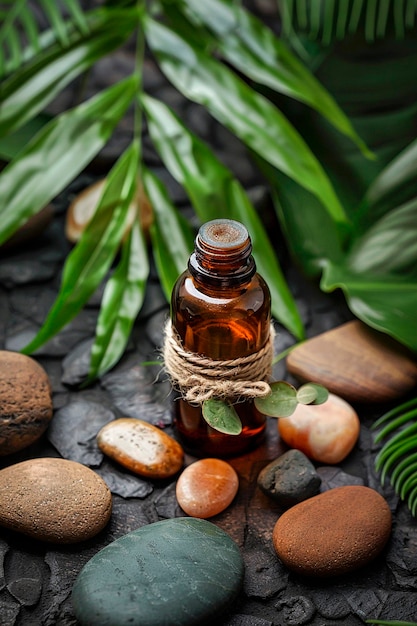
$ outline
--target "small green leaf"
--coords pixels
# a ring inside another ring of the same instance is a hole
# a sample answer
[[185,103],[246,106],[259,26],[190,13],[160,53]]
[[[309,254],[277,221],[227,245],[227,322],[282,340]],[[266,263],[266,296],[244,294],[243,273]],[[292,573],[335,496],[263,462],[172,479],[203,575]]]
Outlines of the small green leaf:
[[317,405],[322,404],[328,399],[328,392],[326,388],[319,384],[313,383],[307,383],[299,388],[297,392],[297,399],[299,403],[308,405],[309,404]]
[[256,398],[254,401],[256,408],[262,413],[271,417],[286,417],[291,416],[298,404],[296,389],[291,385],[283,381],[279,381],[271,384],[271,393],[267,396],[263,398]]
[[317,391],[313,386],[306,384],[298,389],[297,394],[297,401],[302,404],[307,405],[312,404],[316,401],[317,395]]
[[232,435],[239,435],[242,431],[242,425],[239,417],[236,411],[232,405],[218,399],[210,399],[203,402],[202,413],[207,423],[214,429],[222,433]]

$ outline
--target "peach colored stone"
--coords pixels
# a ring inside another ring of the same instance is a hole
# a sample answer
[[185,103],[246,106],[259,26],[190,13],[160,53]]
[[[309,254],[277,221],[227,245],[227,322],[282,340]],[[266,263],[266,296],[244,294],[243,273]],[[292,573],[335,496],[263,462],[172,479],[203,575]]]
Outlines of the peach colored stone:
[[230,464],[222,460],[214,458],[206,458],[195,462],[186,468],[178,479],[176,489],[176,496],[179,504],[185,513],[193,517],[202,518],[207,518],[217,515],[228,507],[236,496],[239,485],[238,475]]
[[291,416],[278,419],[278,431],[281,437],[289,447],[300,450],[311,459],[326,464],[335,464],[340,462],[350,453],[358,438],[360,430],[360,423],[357,413],[346,401],[333,394],[329,394],[328,400],[320,405],[299,405]]
[[0,456],[12,454],[28,446],[40,438],[45,431],[53,415],[53,409],[50,382],[46,372],[37,361],[30,357],[13,351],[0,351]]
[[184,455],[182,447],[176,440],[160,429],[144,421],[133,418],[121,418],[110,422],[103,427],[98,434],[97,439],[98,445],[102,452],[131,471],[146,477],[161,479],[173,476],[182,468]]
[[277,521],[273,531],[273,545],[278,556],[289,569],[303,575],[318,577],[325,577],[343,574],[358,569],[371,561],[383,550],[391,534],[392,516],[387,503],[384,498],[373,489],[363,486],[343,486],[324,492],[290,508]]
[[112,507],[112,496],[106,484],[98,474],[80,463],[59,458],[36,458],[12,465],[0,471],[0,525],[26,535],[43,541],[66,544],[84,541],[94,536],[105,527],[110,518]]

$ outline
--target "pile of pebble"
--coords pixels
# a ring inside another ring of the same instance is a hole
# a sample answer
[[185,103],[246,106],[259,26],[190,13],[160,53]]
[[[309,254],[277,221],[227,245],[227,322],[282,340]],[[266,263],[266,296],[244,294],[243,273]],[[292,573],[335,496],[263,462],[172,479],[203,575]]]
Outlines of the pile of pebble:
[[[358,441],[361,421],[349,401],[386,402],[400,398],[417,384],[417,363],[393,344],[388,344],[355,320],[303,343],[292,352],[286,367],[301,380],[317,380],[331,391],[327,402],[318,406],[300,405],[291,417],[277,420],[278,433],[289,450],[262,468],[257,477],[258,488],[273,502],[278,503],[281,512],[270,529],[270,540],[278,560],[291,572],[304,576],[324,579],[359,570],[381,554],[391,535],[392,515],[385,498],[369,486],[354,484],[323,490],[318,465],[336,465],[348,456]],[[211,623],[231,606],[240,593],[244,579],[244,562],[238,546],[226,532],[209,520],[234,504],[241,478],[230,462],[215,458],[187,461],[179,443],[161,428],[135,417],[123,417],[95,426],[94,440],[99,451],[122,469],[153,480],[175,479],[176,498],[183,516],[142,526],[110,543],[91,558],[78,575],[72,594],[74,612],[81,625],[134,624],[161,625],[175,615],[176,623],[186,625]],[[43,457],[10,464],[0,471],[0,525],[39,541],[66,544],[86,541],[104,530],[112,515],[112,493],[104,478],[84,464],[60,457]],[[0,354],[0,454],[6,457],[36,442],[53,423],[51,387],[46,371],[33,358],[4,349]],[[326,351],[337,344],[337,356],[326,362]],[[347,384],[340,388],[340,367],[346,374]],[[371,366],[364,369],[363,362],[369,357]],[[334,392],[343,393],[345,400]]]

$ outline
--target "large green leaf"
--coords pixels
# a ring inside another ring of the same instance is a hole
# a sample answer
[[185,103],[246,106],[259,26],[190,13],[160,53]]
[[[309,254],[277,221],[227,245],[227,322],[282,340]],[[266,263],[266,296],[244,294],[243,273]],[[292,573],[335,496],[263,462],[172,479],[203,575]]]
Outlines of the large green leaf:
[[235,219],[245,224],[251,235],[254,256],[260,272],[268,283],[271,291],[273,313],[296,337],[302,338],[304,333],[302,323],[295,304],[279,266],[275,252],[270,242],[260,219],[242,187],[229,170],[219,161],[208,147],[185,127],[178,118],[166,105],[147,96],[143,96],[143,102],[147,117],[150,135],[167,168],[180,184],[185,188],[191,199],[201,222],[221,217]]
[[145,31],[148,44],[157,58],[162,70],[171,82],[188,98],[205,106],[216,119],[227,127],[254,151],[321,199],[323,204],[336,223],[347,225],[347,219],[331,184],[320,164],[301,137],[281,112],[264,97],[252,89],[226,67],[151,18],[147,16],[145,20]]
[[[203,24],[214,34],[214,45],[225,59],[241,72],[257,83],[298,100],[313,108],[326,118],[341,132],[349,137],[369,156],[369,152],[347,117],[336,103],[334,99],[307,68],[297,58],[283,42],[262,22],[238,4],[225,0],[186,0],[178,2],[179,6],[184,5],[187,15],[193,22],[194,27]],[[184,28],[184,19],[180,24]]]
[[59,293],[43,325],[37,335],[23,351],[30,354],[52,337],[72,319],[83,307],[105,277],[119,248],[125,231],[127,214],[136,186],[139,151],[139,145],[135,142],[120,157],[107,178],[107,182],[93,218],[88,224],[80,240],[68,256],[65,263]]
[[162,288],[168,301],[170,300],[172,289],[179,275],[186,269],[189,256],[193,248],[194,237],[190,225],[174,207],[170,201],[168,194],[161,181],[148,170],[143,167],[143,182],[146,194],[153,208],[153,221],[150,231],[154,256],[156,265]]
[[120,358],[124,351],[136,318],[143,304],[149,269],[146,244],[137,219],[130,230],[128,238],[123,243],[120,262],[106,285],[103,295],[99,316],[96,328],[96,337],[92,348],[88,380],[92,380],[109,370]]
[[390,163],[385,168],[370,185],[366,193],[361,206],[358,211],[357,221],[363,226],[369,226],[386,213],[400,204],[417,196],[417,140],[415,140]]
[[369,325],[392,336],[413,350],[417,352],[416,313],[417,291],[417,199],[402,206],[381,218],[375,225],[356,241],[344,264],[334,264],[330,261],[325,264],[321,285],[325,291],[331,291],[340,287],[344,292],[351,310],[363,321]]
[[131,77],[107,89],[88,101],[54,119],[40,131],[14,161],[9,164],[0,175],[0,244],[7,240],[32,215],[38,212],[52,200],[94,157],[106,143],[118,122],[127,109],[135,94],[137,86],[136,78]]
[[324,260],[330,260],[335,263],[343,263],[344,254],[340,230],[336,226],[334,222],[318,199],[302,187],[264,162],[258,161],[260,168],[271,184],[271,192],[275,210],[285,236],[287,244],[296,263],[301,266],[304,272],[311,277],[320,274]]
[[87,34],[77,31],[72,32],[69,46],[63,47],[60,43],[56,43],[37,54],[3,81],[0,96],[0,136],[10,133],[36,115],[71,81],[111,51],[116,49],[125,42],[137,23],[138,13],[132,10],[120,11],[107,10],[95,13],[90,30]]

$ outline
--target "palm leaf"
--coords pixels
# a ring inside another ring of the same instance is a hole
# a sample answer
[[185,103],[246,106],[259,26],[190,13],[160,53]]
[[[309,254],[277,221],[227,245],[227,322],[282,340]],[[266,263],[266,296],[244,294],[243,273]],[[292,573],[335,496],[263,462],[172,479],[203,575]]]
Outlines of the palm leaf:
[[[130,35],[137,22],[138,13],[132,10],[121,13],[108,10],[94,13],[91,18],[91,27],[88,34],[75,32],[71,35],[69,45],[63,48],[59,42],[47,47],[19,68],[10,76],[3,81],[0,96],[0,137],[11,133],[43,110],[66,85],[91,66],[99,59],[120,46]],[[118,25],[117,29],[113,28],[116,21]]]
[[137,87],[137,80],[133,76],[107,89],[88,101],[54,119],[45,126],[40,131],[19,155],[0,174],[1,201],[0,206],[0,244],[7,240],[16,230],[51,201],[87,165],[102,148],[111,135],[116,125],[127,109],[135,94]]
[[163,72],[179,91],[188,98],[205,106],[216,119],[230,130],[252,150],[294,179],[319,198],[335,222],[346,227],[349,222],[330,182],[321,166],[302,138],[281,112],[264,97],[252,89],[227,68],[156,21],[146,15],[145,24],[145,32],[148,44],[156,57]]
[[381,473],[382,484],[389,474],[391,484],[401,499],[405,501],[413,516],[417,515],[417,398],[413,398],[382,415],[373,425],[374,430],[384,426],[375,437],[375,442],[378,443],[389,437],[380,450],[375,460],[375,469]]
[[[104,190],[96,210],[78,243],[68,256],[65,263],[59,293],[42,327],[36,336],[22,351],[27,354],[31,353],[51,338],[71,320],[83,307],[106,276],[119,249],[125,230],[128,210],[136,188],[139,148],[135,141],[120,157],[107,178]],[[97,342],[99,347],[102,332]]]
[[319,41],[324,45],[329,45],[335,40],[341,40],[350,35],[355,35],[362,32],[366,41],[371,42],[385,37],[391,33],[397,39],[403,39],[414,25],[417,8],[414,0],[395,1],[383,0],[280,0],[279,5],[282,15],[282,28],[284,36],[290,37],[294,31],[300,31],[312,40]]
[[[3,53],[0,58],[5,58],[6,62],[0,65],[0,76],[10,73],[18,68],[25,57],[28,46],[35,52],[39,52],[42,47],[43,37],[38,23],[27,0],[6,0],[6,4],[10,5],[5,12],[0,29],[0,47],[3,47]],[[60,5],[54,0],[41,0],[40,4],[49,24],[55,40],[59,42],[62,47],[68,47],[70,39],[70,32],[74,27],[85,36],[89,30],[88,21],[77,0],[66,0]],[[68,15],[63,15],[64,6]],[[47,41],[51,42],[50,36]]]
[[[166,10],[171,18],[175,20],[175,29],[179,34],[186,35],[188,42],[195,36],[196,27],[200,28],[198,35],[204,43],[220,53],[225,60],[230,63],[240,72],[257,83],[302,102],[315,109],[343,133],[350,138],[369,156],[368,151],[354,129],[350,121],[336,103],[332,97],[280,39],[258,19],[239,5],[223,0],[207,0],[203,3],[198,0],[186,0],[186,3],[177,3],[174,11],[168,11],[171,3],[166,4]],[[212,38],[207,42],[200,31],[202,25],[210,30]],[[184,4],[192,24],[189,24],[185,17],[177,14]]]
[[162,288],[167,299],[169,302],[173,287],[179,275],[186,269],[189,256],[193,248],[194,236],[189,224],[174,207],[169,199],[167,191],[160,180],[147,169],[143,167],[143,182],[147,196],[153,208],[153,221],[150,231],[155,262]]
[[129,339],[134,322],[143,304],[149,268],[145,241],[137,219],[131,229],[127,239],[123,242],[120,261],[115,271],[107,282],[103,295],[97,324],[95,341],[92,348],[89,373],[86,383],[90,382],[113,367],[118,361],[122,355]]
[[150,135],[165,165],[174,177],[186,190],[201,221],[206,221],[220,217],[228,217],[243,222],[247,227],[251,235],[253,251],[260,272],[268,283],[271,289],[273,314],[298,338],[304,337],[303,326],[294,301],[279,266],[275,253],[259,217],[240,184],[204,143],[184,127],[176,115],[165,105],[147,96],[142,97],[147,118]]

